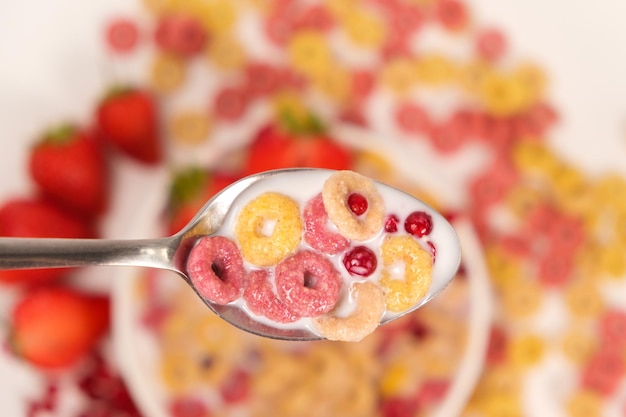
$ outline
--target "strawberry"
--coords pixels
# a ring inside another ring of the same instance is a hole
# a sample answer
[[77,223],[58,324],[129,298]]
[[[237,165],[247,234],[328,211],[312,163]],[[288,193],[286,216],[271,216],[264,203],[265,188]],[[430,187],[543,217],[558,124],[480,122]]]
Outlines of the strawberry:
[[95,345],[109,328],[110,301],[107,296],[84,293],[74,289],[59,287],[44,287],[26,293],[16,304],[11,315],[10,346],[15,354],[36,367],[44,369],[56,369],[69,367],[85,356]]
[[31,176],[44,195],[77,212],[93,218],[103,213],[108,206],[109,192],[109,182],[108,169],[103,150],[98,143],[89,133],[81,131],[70,125],[64,125],[59,128],[49,132],[34,146],[29,157],[29,168]]
[[204,205],[207,201],[220,191],[240,178],[240,176],[235,174],[220,172],[211,172],[195,167],[191,167],[174,175],[174,179],[170,188],[168,207],[168,230],[169,234],[175,233],[182,229],[195,215]]
[[158,117],[156,104],[152,96],[147,92],[139,89],[125,88],[114,88],[102,101],[96,111],[96,122],[99,135],[106,141],[125,154],[138,161],[148,164],[156,164],[162,160],[162,148],[158,123]]
[[250,146],[245,171],[247,175],[259,172],[275,169],[298,167],[310,167],[340,170],[351,168],[353,163],[353,155],[351,151],[335,141],[325,133],[322,125],[312,116],[302,122],[295,122],[284,114],[278,123],[271,124],[260,131]]
[[[56,204],[44,199],[24,199],[9,200],[0,207],[0,236],[9,237],[50,237],[73,238],[84,238],[95,237],[90,224],[80,218],[74,216]],[[66,273],[68,269],[60,268],[51,269],[17,270],[8,270],[0,271],[0,283],[15,284],[34,284],[56,280]]]

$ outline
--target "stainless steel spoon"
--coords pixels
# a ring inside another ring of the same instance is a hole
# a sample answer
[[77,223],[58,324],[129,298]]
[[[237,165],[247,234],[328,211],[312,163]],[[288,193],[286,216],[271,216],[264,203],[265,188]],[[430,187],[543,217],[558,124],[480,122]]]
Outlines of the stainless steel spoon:
[[[285,340],[318,340],[319,336],[305,329],[291,329],[277,328],[258,322],[238,307],[230,305],[217,305],[203,298],[194,286],[186,271],[186,263],[191,250],[199,238],[216,233],[224,222],[234,201],[246,190],[254,184],[264,180],[293,180],[294,176],[303,175],[328,175],[329,171],[319,169],[304,168],[269,171],[244,178],[226,188],[207,202],[186,227],[172,236],[163,238],[131,240],[94,239],[28,238],[0,238],[0,269],[24,269],[93,266],[99,265],[148,267],[173,271],[181,276],[194,290],[211,310],[231,324],[245,331],[261,336]],[[440,232],[444,234],[449,247],[441,248],[440,252],[447,252],[450,260],[443,278],[438,281],[434,281],[427,296],[418,304],[405,314],[422,306],[436,296],[453,278],[460,263],[460,244],[452,226],[434,210],[430,209],[431,215],[437,216],[445,228]],[[383,317],[381,325],[399,316]],[[378,183],[382,186],[392,188],[387,185]]]

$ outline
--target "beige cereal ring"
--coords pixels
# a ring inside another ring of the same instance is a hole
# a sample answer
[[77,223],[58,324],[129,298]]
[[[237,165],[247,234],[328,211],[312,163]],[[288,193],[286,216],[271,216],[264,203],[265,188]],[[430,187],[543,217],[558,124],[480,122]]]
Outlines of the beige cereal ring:
[[351,289],[351,295],[356,301],[356,309],[348,317],[339,317],[331,315],[326,315],[314,320],[314,326],[321,336],[329,340],[339,341],[358,342],[371,333],[377,328],[385,308],[385,296],[382,288],[376,284],[371,282],[355,282]]
[[[384,202],[372,180],[353,171],[336,171],[325,182],[322,189],[322,197],[329,219],[337,228],[341,234],[350,239],[361,241],[374,237],[382,229],[384,221]],[[355,215],[348,206],[348,199],[352,193],[358,193],[367,199],[367,210],[360,216]]]
[[[385,239],[381,247],[382,261],[384,266],[381,274],[380,283],[386,294],[386,308],[393,312],[402,312],[410,308],[426,295],[432,280],[432,270],[433,262],[431,253],[422,248],[420,244],[411,236],[393,236]],[[404,263],[404,276],[399,279],[390,270],[399,263]]]
[[[266,192],[249,202],[241,211],[237,219],[235,227],[235,235],[240,247],[243,259],[257,266],[271,266],[276,264],[296,250],[301,241],[303,228],[299,205],[296,201],[284,195],[273,192]],[[264,230],[269,222],[273,224],[270,231]]]

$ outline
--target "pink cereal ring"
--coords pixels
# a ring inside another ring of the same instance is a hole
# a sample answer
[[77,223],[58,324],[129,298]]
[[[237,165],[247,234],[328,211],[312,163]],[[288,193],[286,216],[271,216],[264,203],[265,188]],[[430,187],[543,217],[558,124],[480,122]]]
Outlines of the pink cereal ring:
[[342,281],[339,273],[328,259],[322,255],[308,250],[303,250],[287,258],[276,266],[276,285],[278,297],[289,309],[304,317],[314,317],[328,312],[333,309],[339,298]]
[[245,274],[242,257],[235,243],[224,237],[203,237],[191,251],[187,263],[187,271],[192,283],[203,298],[218,304],[226,304],[235,300],[241,296],[245,282]]
[[268,272],[265,270],[254,270],[248,274],[246,287],[243,293],[243,297],[248,307],[252,313],[262,316],[279,323],[289,323],[298,320],[300,316],[289,309],[276,295],[268,278]]
[[304,235],[304,239],[312,248],[329,255],[334,255],[346,249],[349,245],[349,240],[340,234],[328,229],[328,216],[325,209],[321,193],[308,202],[305,207],[303,212],[305,230]]

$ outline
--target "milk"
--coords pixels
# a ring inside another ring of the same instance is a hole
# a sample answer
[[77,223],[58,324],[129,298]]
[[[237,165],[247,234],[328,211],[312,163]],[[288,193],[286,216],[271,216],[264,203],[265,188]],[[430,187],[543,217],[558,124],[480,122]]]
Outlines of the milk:
[[[424,211],[432,216],[433,228],[430,234],[422,238],[415,238],[426,251],[430,251],[427,242],[432,242],[436,248],[436,255],[432,273],[432,281],[427,293],[416,305],[421,306],[443,290],[458,268],[461,256],[458,238],[450,224],[433,208],[410,195],[390,186],[375,181],[376,188],[385,203],[385,215],[394,214],[400,219],[397,232],[390,234],[382,230],[374,237],[366,241],[352,242],[352,246],[360,245],[367,246],[376,253],[378,262],[376,270],[368,277],[351,276],[341,262],[345,252],[330,256],[324,255],[331,261],[343,280],[343,284],[340,298],[335,308],[330,314],[347,317],[355,307],[355,301],[349,294],[350,283],[369,280],[377,282],[383,268],[380,251],[381,244],[387,236],[399,236],[406,235],[403,225],[404,219],[413,211]],[[324,183],[334,171],[322,170],[303,170],[290,172],[286,174],[272,175],[258,181],[247,188],[234,200],[222,226],[214,233],[228,238],[237,243],[234,233],[236,222],[243,207],[263,193],[274,192],[286,195],[299,204],[301,216],[307,203],[321,192]],[[304,329],[317,335],[311,318],[303,318],[292,323],[278,323],[253,313],[246,306],[244,300],[241,298],[230,304],[243,310],[254,320],[269,326],[282,329]],[[387,321],[405,314],[386,311],[381,321]],[[306,249],[313,250],[303,239],[298,250]],[[259,268],[244,261],[246,271]],[[270,232],[274,225],[269,222],[262,229]],[[403,265],[393,265],[396,274],[403,269]],[[330,221],[328,227],[332,230],[337,231]]]

